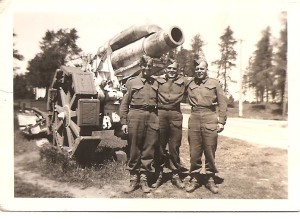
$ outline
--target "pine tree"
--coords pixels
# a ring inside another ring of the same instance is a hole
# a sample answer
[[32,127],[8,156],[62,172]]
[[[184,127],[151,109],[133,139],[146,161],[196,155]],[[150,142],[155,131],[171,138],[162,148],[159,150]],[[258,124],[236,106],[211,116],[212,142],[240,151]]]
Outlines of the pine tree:
[[287,85],[287,25],[286,14],[282,14],[282,23],[283,28],[280,32],[280,36],[278,50],[275,57],[275,74],[277,81],[277,90],[279,90],[281,103],[283,104],[283,115],[287,114],[286,113],[287,97],[287,93],[288,89]]
[[257,49],[254,54],[254,59],[252,67],[250,76],[251,86],[255,88],[256,90],[256,94],[259,99],[260,102],[264,101],[264,96],[266,96],[266,101],[268,104],[269,100],[268,98],[269,96],[269,92],[271,88],[271,86],[273,82],[273,75],[272,77],[273,70],[272,61],[273,51],[273,47],[271,43],[271,38],[270,27],[267,27],[262,33],[262,37],[257,44]]
[[180,49],[177,54],[176,59],[179,65],[180,71],[182,71],[185,76],[192,76],[194,75],[193,64],[192,52],[190,50],[184,49],[181,45]]
[[220,38],[221,42],[219,45],[220,47],[221,57],[220,59],[213,62],[212,64],[217,66],[218,70],[217,72],[217,76],[223,85],[224,92],[228,92],[228,83],[231,79],[230,75],[230,71],[236,64],[234,63],[236,60],[237,53],[234,48],[234,47],[237,42],[237,41],[233,36],[233,32],[230,27],[229,25],[225,30],[224,33]]
[[198,34],[194,36],[191,41],[191,44],[193,56],[194,59],[201,59],[206,60],[206,58],[202,49],[202,48],[205,44],[203,40],[202,41],[201,36],[202,35]]

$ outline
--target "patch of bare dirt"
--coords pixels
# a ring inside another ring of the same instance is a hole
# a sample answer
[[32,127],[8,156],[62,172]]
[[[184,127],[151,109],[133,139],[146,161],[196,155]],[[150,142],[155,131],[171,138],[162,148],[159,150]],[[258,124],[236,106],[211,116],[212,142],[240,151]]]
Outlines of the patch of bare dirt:
[[23,166],[24,163],[33,162],[39,162],[40,156],[37,150],[32,152],[16,156],[14,163],[15,163],[14,174],[22,179],[24,182],[39,186],[39,187],[53,191],[58,192],[64,193],[66,192],[75,198],[116,198],[121,196],[124,190],[124,188],[128,182],[124,180],[125,181],[119,181],[115,184],[113,186],[109,185],[105,185],[104,187],[100,188],[93,187],[83,188],[66,183],[55,181],[47,178],[38,173],[31,171],[25,170]]

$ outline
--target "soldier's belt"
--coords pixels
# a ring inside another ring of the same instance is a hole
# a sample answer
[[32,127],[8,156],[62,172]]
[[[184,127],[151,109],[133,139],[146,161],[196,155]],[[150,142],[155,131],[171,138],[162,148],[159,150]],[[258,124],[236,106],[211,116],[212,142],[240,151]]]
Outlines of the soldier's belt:
[[193,111],[191,112],[204,111],[208,111],[206,110],[212,111],[216,111],[216,106],[192,106],[191,110]]
[[174,111],[180,111],[180,106],[178,107],[167,107],[169,108],[165,107],[160,107],[159,105],[158,110]]
[[130,105],[130,109],[138,109],[148,111],[153,112],[157,110],[157,107],[156,106],[148,105]]

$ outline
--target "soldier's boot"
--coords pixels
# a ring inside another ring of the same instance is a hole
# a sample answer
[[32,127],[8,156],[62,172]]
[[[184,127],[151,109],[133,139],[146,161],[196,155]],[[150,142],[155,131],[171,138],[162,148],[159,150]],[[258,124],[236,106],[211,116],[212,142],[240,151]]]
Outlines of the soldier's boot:
[[176,186],[176,187],[180,189],[184,189],[185,186],[177,173],[176,173],[172,175],[171,183]]
[[185,189],[185,191],[190,193],[191,192],[195,191],[196,189],[200,187],[200,185],[197,180],[197,179],[193,177],[190,182],[189,184]]
[[141,173],[140,178],[140,186],[143,192],[146,193],[150,193],[151,191],[151,190],[148,185],[147,175],[145,173]]
[[164,172],[160,171],[159,175],[155,183],[153,184],[152,185],[153,188],[157,188],[162,185],[163,181],[163,173]]
[[130,173],[130,184],[126,189],[124,192],[127,194],[128,194],[134,191],[139,188],[139,177],[137,173]]
[[220,191],[219,190],[215,183],[212,175],[208,175],[210,176],[207,176],[207,178],[206,182],[205,187],[209,190],[214,194],[216,194]]

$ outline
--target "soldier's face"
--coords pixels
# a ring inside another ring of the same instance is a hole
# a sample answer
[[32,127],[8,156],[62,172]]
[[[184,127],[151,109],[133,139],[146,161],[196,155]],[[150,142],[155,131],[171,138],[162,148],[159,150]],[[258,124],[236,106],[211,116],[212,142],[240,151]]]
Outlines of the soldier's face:
[[207,64],[205,62],[201,62],[198,66],[195,67],[195,77],[196,77],[201,80],[205,79],[207,76]]
[[168,67],[167,68],[167,72],[168,78],[175,78],[178,74],[177,68],[176,67],[172,67],[170,66]]
[[142,74],[144,77],[148,77],[152,75],[153,74],[152,71],[153,67],[153,63],[152,61],[148,61],[146,65],[141,68],[143,69]]

